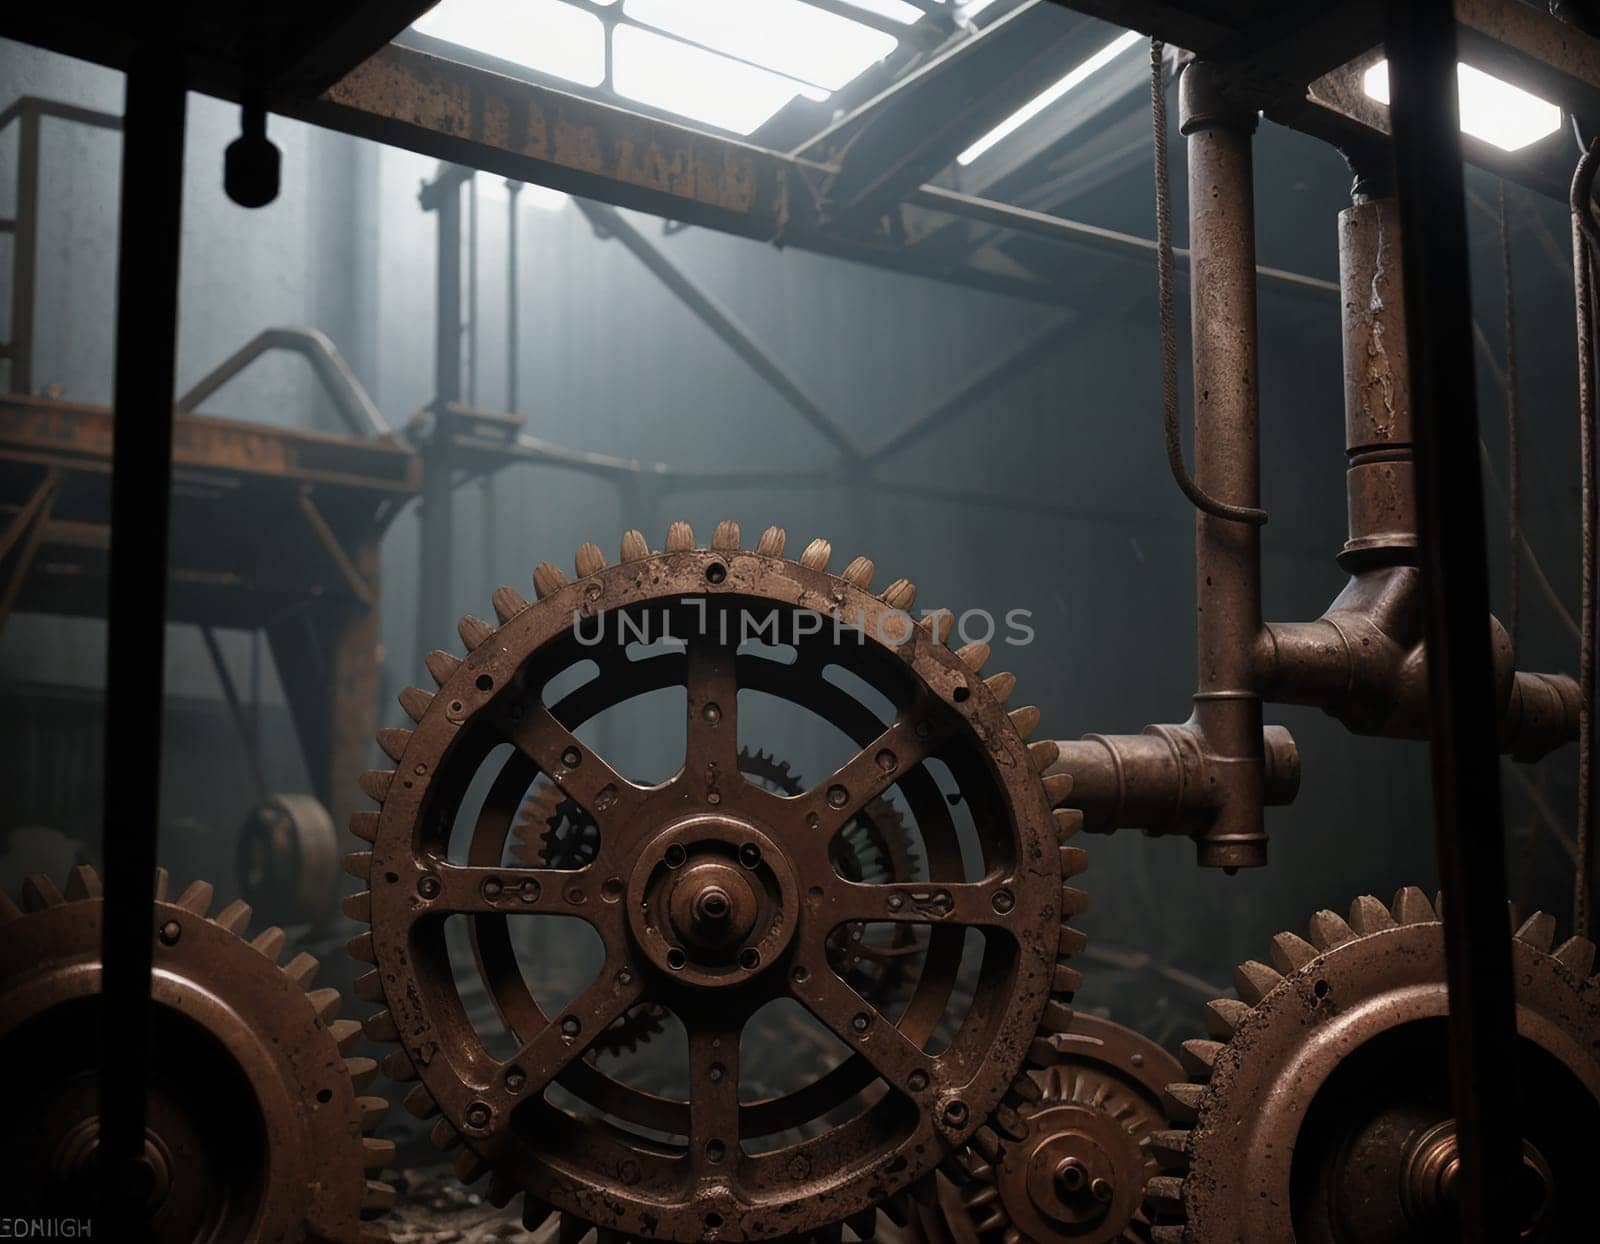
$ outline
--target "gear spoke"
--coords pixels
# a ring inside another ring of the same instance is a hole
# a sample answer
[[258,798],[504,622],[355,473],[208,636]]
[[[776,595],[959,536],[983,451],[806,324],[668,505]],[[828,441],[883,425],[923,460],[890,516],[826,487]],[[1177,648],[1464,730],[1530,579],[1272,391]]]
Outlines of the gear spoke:
[[794,800],[795,808],[814,837],[825,843],[876,799],[880,797],[906,773],[931,754],[944,735],[929,716],[913,706],[833,774]]
[[418,882],[418,892],[424,897],[434,896],[416,914],[448,912],[470,914],[560,914],[585,920],[607,936],[615,928],[620,936],[619,904],[604,888],[602,875],[593,867],[570,871],[557,869],[516,867],[500,868],[435,864]]
[[868,884],[844,882],[835,878],[817,905],[817,927],[825,936],[841,924],[875,922],[952,925],[972,927],[1010,927],[1015,918],[1015,897],[1008,878],[999,877],[971,883],[937,883],[931,882]]
[[584,744],[541,703],[526,706],[521,720],[512,723],[509,740],[604,829],[608,823],[607,814],[614,816],[637,805],[643,791],[615,771],[598,753]]
[[490,1091],[503,1107],[501,1118],[522,1099],[541,1093],[569,1064],[577,1060],[644,994],[639,972],[610,955],[598,976],[579,996],[553,1016],[547,1025],[505,1062]]
[[689,1030],[690,1108],[689,1148],[691,1165],[698,1179],[726,1181],[739,1156],[740,1119],[739,1114],[740,1040],[746,1017],[741,1014],[735,1019],[693,1023]]
[[[938,1061],[909,1040],[899,1028],[826,966],[820,955],[815,966],[802,965],[790,972],[790,994],[856,1052],[862,1055],[891,1086],[916,1098],[938,1076]],[[913,1081],[921,1076],[921,1090]]]
[[712,635],[699,634],[688,638],[686,660],[687,719],[684,776],[692,784],[711,790],[738,776],[737,707],[738,691],[735,646]]

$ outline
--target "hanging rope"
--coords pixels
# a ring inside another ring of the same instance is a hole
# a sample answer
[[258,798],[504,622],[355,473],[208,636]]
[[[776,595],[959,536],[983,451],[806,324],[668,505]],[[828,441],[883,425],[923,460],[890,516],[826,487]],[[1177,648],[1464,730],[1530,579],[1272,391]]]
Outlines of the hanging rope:
[[1178,343],[1174,288],[1174,264],[1168,156],[1166,103],[1162,67],[1164,45],[1160,40],[1151,39],[1151,105],[1154,143],[1159,305],[1162,354],[1163,412],[1167,459],[1173,478],[1194,507],[1213,517],[1261,526],[1268,520],[1266,510],[1221,502],[1202,490],[1189,473],[1183,454],[1178,387]]

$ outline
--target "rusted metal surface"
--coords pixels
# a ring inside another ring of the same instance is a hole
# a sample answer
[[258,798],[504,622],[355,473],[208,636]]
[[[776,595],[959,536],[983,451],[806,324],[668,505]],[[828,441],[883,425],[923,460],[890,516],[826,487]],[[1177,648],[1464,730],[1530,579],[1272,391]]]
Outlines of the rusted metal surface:
[[1146,1181],[1160,1172],[1145,1142],[1169,1126],[1164,1087],[1183,1074],[1178,1060],[1141,1034],[1106,1019],[1078,1014],[1065,1031],[1041,1035],[1030,1054],[1030,1073],[1037,1097],[1012,1116],[995,1120],[968,1159],[968,1175],[958,1186],[940,1177],[938,1204],[945,1220],[945,1235],[928,1229],[929,1238],[964,1244],[993,1240],[1030,1244],[1135,1242],[1149,1239],[1143,1203]]
[[[1172,1085],[1169,1106],[1183,1126],[1153,1139],[1152,1147],[1168,1173],[1151,1182],[1149,1205],[1159,1225],[1155,1239],[1179,1242],[1373,1244],[1460,1239],[1452,1183],[1459,1160],[1445,1066],[1448,1043],[1443,925],[1425,894],[1407,887],[1387,906],[1369,895],[1354,902],[1347,919],[1327,910],[1313,917],[1306,938],[1285,931],[1272,940],[1271,963],[1248,962],[1235,973],[1239,997],[1212,1002],[1205,1013],[1209,1037],[1183,1044],[1188,1081]],[[1522,1175],[1496,1192],[1513,1206],[1519,1238],[1554,1241],[1585,1237],[1593,1138],[1600,1127],[1600,978],[1591,977],[1596,948],[1579,937],[1554,946],[1555,920],[1541,913],[1522,923],[1509,943],[1516,979],[1517,1031],[1529,1099],[1558,1107],[1529,1112]]]
[[338,836],[328,810],[311,796],[300,794],[276,794],[259,801],[247,814],[237,836],[239,891],[253,908],[282,923],[319,923],[337,910],[337,885],[340,874]]
[[[498,624],[462,619],[467,658],[432,653],[437,694],[409,688],[401,698],[418,727],[379,735],[397,768],[365,774],[361,786],[383,808],[351,819],[371,848],[347,858],[347,869],[371,885],[347,909],[373,925],[350,949],[373,968],[357,989],[387,1006],[368,1020],[368,1035],[400,1045],[384,1065],[401,1080],[421,1080],[406,1101],[421,1116],[441,1115],[435,1137],[467,1142],[457,1171],[469,1179],[491,1170],[490,1198],[503,1202],[522,1192],[530,1225],[556,1210],[575,1231],[585,1222],[645,1239],[769,1239],[850,1224],[869,1232],[875,1213],[970,1136],[1009,1091],[1042,1017],[1059,1028],[1075,974],[1059,963],[1080,941],[1063,923],[1084,901],[1061,880],[1082,870],[1082,852],[1057,845],[1081,818],[1048,808],[1059,791],[1038,776],[1056,747],[1024,742],[1038,714],[1002,707],[1010,676],[979,677],[987,648],[947,649],[939,619],[912,622],[913,587],[902,579],[872,596],[866,558],[831,576],[827,542],[814,540],[797,563],[783,558],[784,533],[768,528],[754,550],[741,548],[737,524],[723,523],[706,550],[680,522],[659,554],[630,532],[613,567],[592,544],[578,550],[576,581],[546,562],[535,571],[536,604],[507,587],[494,595]],[[790,797],[748,781],[739,770],[738,691],[763,691],[833,722],[861,749],[831,776]],[[757,1009],[778,998],[802,1006],[850,1051],[834,1071],[781,1096],[740,1101],[740,1032]],[[597,714],[656,687],[687,689],[686,746],[681,770],[653,787],[633,783],[574,733]],[[669,1007],[688,1031],[689,1077],[685,1096],[657,1096],[611,1078],[582,1056],[617,1018],[642,1002]],[[605,965],[573,1001],[547,1014],[525,984],[510,927],[522,915],[561,914],[587,922],[605,945]],[[828,947],[837,928],[863,923],[912,926],[926,934],[924,961],[912,995],[896,1017],[851,985]],[[502,865],[516,808],[540,773],[581,807],[599,831],[593,858],[577,870]],[[829,844],[850,821],[893,787],[914,815],[925,872],[912,882],[847,881]],[[478,974],[519,1048],[494,1056],[467,1020],[442,947],[443,918],[467,916]],[[968,875],[946,800],[925,764],[938,757],[983,826],[981,872]],[[459,864],[447,854],[447,835],[469,782],[501,741],[514,749],[494,774]],[[794,664],[736,651],[739,610],[779,619]],[[687,645],[631,662],[620,634],[653,616]],[[852,670],[895,706],[891,723],[820,676],[830,661]],[[952,1004],[965,931],[981,930],[987,950],[973,996]],[[596,662],[598,675],[551,704],[543,699],[549,682],[581,659]],[[810,1137],[764,1152],[750,1142],[811,1124]],[[928,1041],[954,1005],[949,1045],[931,1053]],[[862,639],[831,634],[833,616],[862,624]],[[547,1094],[558,1085],[569,1108],[557,1112]],[[821,1122],[843,1106],[847,1121]]]
[[[117,1223],[119,1236],[172,1244],[198,1240],[316,1240],[347,1244],[387,1239],[375,1221],[393,1194],[378,1178],[394,1147],[372,1135],[387,1103],[360,1093],[377,1072],[372,1060],[344,1055],[361,1033],[357,1022],[338,1019],[338,991],[310,988],[318,963],[304,953],[279,966],[284,933],[267,927],[248,940],[251,909],[241,902],[211,912],[212,886],[199,882],[174,895],[161,871],[142,934],[152,947],[152,1041],[146,1139],[139,1167],[149,1192],[149,1233],[129,1219]],[[78,867],[62,889],[42,874],[27,879],[18,904],[0,893],[0,1051],[29,1073],[12,1079],[12,1109],[1,1145],[8,1165],[7,1214],[81,1221],[91,1203],[99,1151],[95,1035],[101,1013],[101,882],[91,868]]]

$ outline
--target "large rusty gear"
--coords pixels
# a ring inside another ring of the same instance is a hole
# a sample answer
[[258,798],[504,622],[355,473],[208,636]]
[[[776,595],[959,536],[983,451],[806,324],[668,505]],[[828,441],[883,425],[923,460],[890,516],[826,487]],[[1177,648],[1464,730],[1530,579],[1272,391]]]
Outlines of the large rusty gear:
[[[387,1105],[382,1098],[359,1095],[378,1072],[373,1060],[344,1055],[361,1034],[358,1022],[337,1019],[338,991],[309,988],[319,965],[305,953],[280,966],[285,934],[271,927],[245,941],[252,910],[238,901],[211,915],[212,886],[198,881],[173,898],[161,871],[150,926],[153,944],[151,1069],[145,1159],[151,1190],[149,1227],[127,1232],[161,1244],[315,1241],[361,1244],[389,1239],[377,1218],[393,1202],[393,1189],[376,1177],[393,1158],[394,1145],[371,1135]],[[71,872],[64,891],[42,874],[23,885],[20,908],[0,891],[0,1054],[12,1075],[0,1158],[8,1175],[8,1215],[80,1218],[95,1189],[102,907],[100,879],[82,865]]]
[[[406,1097],[444,1143],[466,1142],[456,1170],[469,1181],[493,1169],[488,1195],[500,1204],[524,1192],[524,1220],[537,1226],[558,1210],[568,1239],[597,1226],[607,1239],[743,1240],[871,1234],[877,1209],[966,1141],[1022,1077],[1022,1062],[1039,1024],[1069,1019],[1059,962],[1079,941],[1063,923],[1085,900],[1061,880],[1082,870],[1082,852],[1058,842],[1080,820],[1051,814],[1066,782],[1039,776],[1057,752],[1053,742],[1027,744],[1038,710],[1005,711],[1011,675],[980,676],[988,646],[948,649],[949,613],[911,620],[914,589],[901,579],[875,597],[864,557],[832,576],[825,540],[787,561],[782,530],[769,528],[752,551],[728,521],[699,549],[687,524],[673,523],[662,553],[630,531],[613,567],[592,543],[577,551],[575,581],[547,562],[534,570],[535,604],[508,587],[494,593],[498,626],[469,616],[459,626],[468,655],[429,654],[438,694],[408,687],[400,696],[417,729],[382,731],[378,740],[397,768],[363,774],[362,787],[382,810],[354,815],[351,829],[372,847],[347,858],[347,870],[371,884],[347,908],[374,926],[350,942],[354,957],[373,965],[358,991],[388,1004],[367,1020],[368,1036],[400,1045],[384,1064],[396,1079],[421,1081]],[[792,799],[765,791],[738,773],[737,708],[741,688],[776,697],[834,724],[860,749],[829,777]],[[767,1001],[801,1006],[841,1042],[847,1057],[825,1075],[776,1099],[740,1100],[738,1042],[746,1020]],[[686,755],[674,776],[649,788],[628,780],[576,734],[598,714],[654,689],[686,687]],[[643,1001],[669,1006],[688,1030],[687,1100],[642,1093],[582,1058],[616,1017]],[[928,925],[928,945],[915,991],[896,1016],[879,1011],[832,970],[825,948],[834,928],[863,921]],[[547,1014],[527,988],[508,928],[519,914],[560,914],[587,921],[606,947],[602,971],[571,1003]],[[848,882],[832,867],[830,841],[868,802],[895,787],[915,818],[928,880],[877,885]],[[601,838],[594,861],[575,871],[503,864],[517,804],[541,772],[595,820]],[[466,918],[479,974],[517,1048],[495,1056],[467,1020],[443,944],[447,916]],[[744,651],[728,631],[752,610],[788,629],[789,661]],[[935,757],[976,826],[982,876],[970,879]],[[971,1005],[948,1014],[969,929],[980,932],[984,963]],[[495,772],[457,863],[450,836],[467,789],[488,761]],[[892,722],[822,676],[830,663],[847,669],[893,705]],[[632,656],[626,634],[659,617],[685,645]],[[826,1117],[821,1134],[767,1153],[747,1143]],[[545,688],[586,661],[594,676],[546,705]]]
[[[1369,895],[1355,901],[1347,919],[1323,910],[1312,919],[1307,940],[1286,931],[1272,941],[1271,964],[1247,962],[1235,973],[1239,998],[1213,1001],[1205,1015],[1211,1038],[1185,1042],[1182,1057],[1191,1079],[1169,1088],[1174,1116],[1186,1124],[1151,1141],[1167,1173],[1151,1181],[1148,1196],[1158,1242],[1269,1244],[1388,1244],[1401,1241],[1453,1241],[1461,1238],[1452,1189],[1459,1170],[1446,1069],[1448,1042],[1443,928],[1434,906],[1420,889],[1404,888],[1389,907]],[[1591,978],[1596,947],[1576,936],[1552,950],[1556,921],[1540,913],[1518,926],[1511,940],[1522,1094],[1527,1110],[1521,1183],[1505,1193],[1518,1198],[1524,1241],[1564,1241],[1592,1237],[1588,1198],[1600,1118],[1600,978]]]

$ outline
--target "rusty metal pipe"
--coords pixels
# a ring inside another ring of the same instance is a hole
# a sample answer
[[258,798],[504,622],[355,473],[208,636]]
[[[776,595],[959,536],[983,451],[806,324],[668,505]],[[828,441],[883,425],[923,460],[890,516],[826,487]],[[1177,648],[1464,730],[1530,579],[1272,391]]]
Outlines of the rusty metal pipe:
[[[1224,96],[1211,66],[1197,61],[1180,78],[1181,131],[1188,140],[1196,484],[1204,493],[1230,505],[1255,508],[1261,503],[1252,138],[1257,119],[1255,111]],[[1261,625],[1259,526],[1196,512],[1198,680],[1191,726],[1208,755],[1215,813],[1196,841],[1200,864],[1230,868],[1264,865],[1262,707],[1252,657]]]

